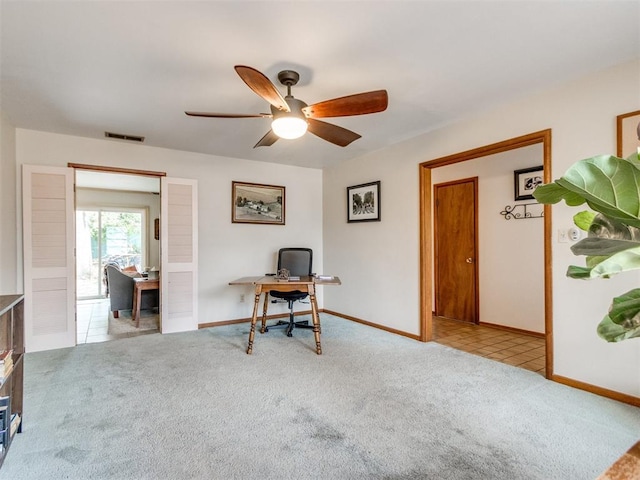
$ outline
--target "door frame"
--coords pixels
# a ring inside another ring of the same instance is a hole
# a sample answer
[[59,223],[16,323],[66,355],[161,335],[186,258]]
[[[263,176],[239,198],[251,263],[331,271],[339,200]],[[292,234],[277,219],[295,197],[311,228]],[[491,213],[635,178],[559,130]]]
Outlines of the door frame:
[[[551,183],[551,145],[552,133],[551,129],[543,130],[428,161],[419,164],[420,214],[420,340],[425,342],[433,340],[432,312],[433,282],[433,255],[432,251],[433,233],[432,218],[433,214],[431,169],[485,157],[520,148],[542,143],[543,151],[543,183]],[[551,205],[544,205],[544,292],[546,369],[545,374],[547,379],[553,378],[553,319],[552,296],[552,212]]]
[[[443,182],[432,186],[434,193],[434,201],[435,199],[435,187],[443,187],[467,183],[473,183],[474,209],[473,233],[474,239],[474,263],[473,261],[475,278],[474,279],[474,319],[472,323],[479,324],[479,282],[478,239],[478,176]],[[437,312],[438,294],[437,296],[438,286],[438,275],[440,268],[440,262],[435,260],[433,264],[434,280],[434,301],[433,310]],[[437,259],[438,245],[437,238],[438,224],[437,222],[438,216],[434,208],[433,217],[433,229],[434,233],[433,240],[433,249],[434,255]]]

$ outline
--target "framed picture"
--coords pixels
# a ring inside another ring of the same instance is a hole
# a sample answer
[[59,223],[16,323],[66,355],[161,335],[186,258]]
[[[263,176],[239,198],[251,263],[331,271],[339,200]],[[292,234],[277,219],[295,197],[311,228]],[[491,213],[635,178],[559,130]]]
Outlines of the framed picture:
[[232,223],[239,223],[266,224],[279,225],[285,225],[285,187],[233,181],[232,184]]
[[348,222],[381,221],[380,210],[380,180],[375,182],[347,187],[347,200]]
[[533,193],[537,186],[543,183],[543,165],[514,171],[515,201],[534,199]]
[[640,146],[640,110],[616,116],[617,118],[617,157],[623,158],[627,158],[633,153],[637,153]]

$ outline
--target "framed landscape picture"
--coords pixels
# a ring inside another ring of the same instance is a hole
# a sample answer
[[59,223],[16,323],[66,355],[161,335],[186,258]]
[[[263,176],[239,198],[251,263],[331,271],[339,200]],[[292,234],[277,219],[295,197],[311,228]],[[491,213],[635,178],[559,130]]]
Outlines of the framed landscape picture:
[[381,221],[380,210],[380,180],[375,182],[347,187],[347,198],[348,222]]
[[232,184],[232,223],[247,223],[281,225],[285,225],[285,187],[233,181]]
[[617,118],[617,151],[616,156],[622,158],[628,158],[632,153],[637,153],[640,146],[640,110],[616,116]]
[[534,199],[533,193],[537,186],[543,183],[543,165],[524,169],[514,171],[515,201]]

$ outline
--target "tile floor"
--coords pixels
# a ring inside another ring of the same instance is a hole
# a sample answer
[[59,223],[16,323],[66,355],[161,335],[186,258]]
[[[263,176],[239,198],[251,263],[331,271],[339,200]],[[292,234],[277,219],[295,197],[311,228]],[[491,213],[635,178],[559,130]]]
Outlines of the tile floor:
[[500,329],[491,327],[433,316],[433,323],[434,341],[457,349],[536,372],[545,375],[545,338]]
[[129,337],[144,334],[157,333],[157,330],[144,330],[137,332],[124,333],[113,335],[108,333],[109,309],[109,299],[90,299],[77,301],[77,344],[94,343]]

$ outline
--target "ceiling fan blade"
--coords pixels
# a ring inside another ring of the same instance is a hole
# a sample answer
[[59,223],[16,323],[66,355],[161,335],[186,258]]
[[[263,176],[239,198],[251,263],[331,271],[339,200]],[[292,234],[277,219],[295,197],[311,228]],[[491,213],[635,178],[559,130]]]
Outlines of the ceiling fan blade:
[[290,112],[290,108],[285,100],[270,80],[263,74],[257,70],[251,67],[240,65],[234,66],[234,68],[243,81],[257,94],[279,110],[287,112]]
[[308,131],[317,136],[327,141],[339,146],[344,147],[362,137],[359,134],[333,124],[309,118],[308,120]]
[[377,90],[328,100],[304,107],[302,110],[309,118],[315,118],[349,116],[376,113],[386,110],[388,103],[388,96],[386,90]]
[[273,115],[265,113],[253,114],[232,114],[209,112],[197,112],[185,111],[185,114],[191,116],[203,117],[218,118],[271,118]]
[[270,129],[260,140],[253,148],[254,148],[262,146],[271,146],[280,138]]

